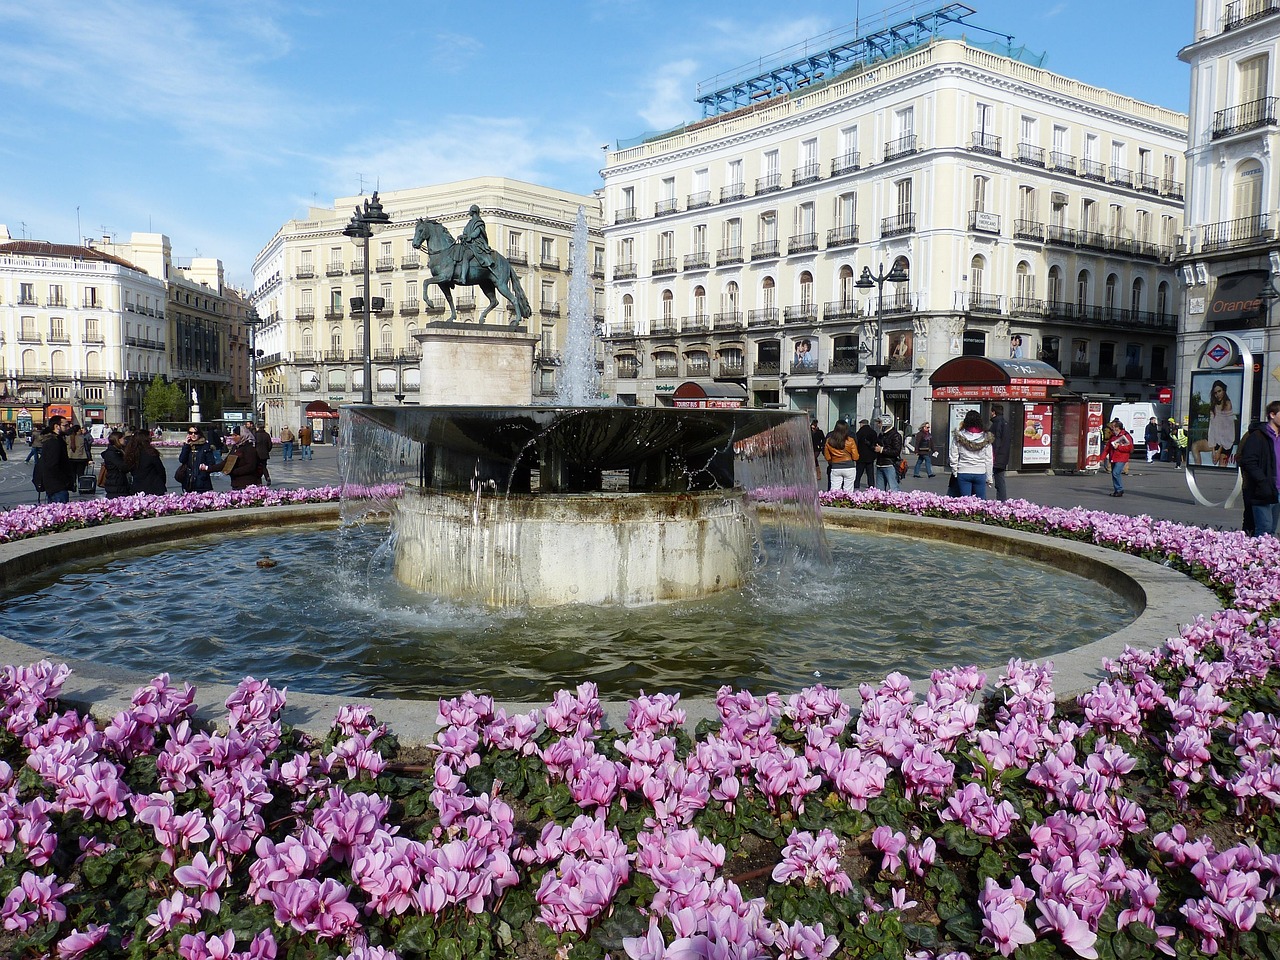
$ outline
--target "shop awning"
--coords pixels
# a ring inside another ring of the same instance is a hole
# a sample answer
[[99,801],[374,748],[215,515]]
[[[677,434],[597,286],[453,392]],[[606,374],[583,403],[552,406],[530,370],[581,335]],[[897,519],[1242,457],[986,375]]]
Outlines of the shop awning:
[[747,395],[745,389],[736,384],[724,383],[702,384],[692,381],[688,381],[679,385],[672,395],[674,406],[690,408],[740,408],[746,405]]
[[1222,276],[1217,283],[1209,309],[1208,319],[1212,322],[1233,321],[1256,318],[1262,314],[1265,306],[1260,294],[1268,279],[1268,271],[1245,271]]
[[954,358],[940,365],[930,377],[933,399],[948,400],[982,400],[987,399],[1042,400],[1048,398],[1050,389],[1059,389],[1065,384],[1062,375],[1056,368],[1042,361],[1022,359],[995,359],[979,356],[964,356]]
[[307,419],[335,419],[339,417],[338,411],[336,411],[325,401],[317,400],[308,404],[305,409],[305,415]]

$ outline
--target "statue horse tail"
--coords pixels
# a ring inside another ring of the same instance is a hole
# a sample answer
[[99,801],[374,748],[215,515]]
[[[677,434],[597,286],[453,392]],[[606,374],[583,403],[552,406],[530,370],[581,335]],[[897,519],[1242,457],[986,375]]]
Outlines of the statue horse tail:
[[532,314],[532,309],[515,270],[510,268],[508,263],[509,285],[516,297],[517,301],[518,311],[521,318],[528,319]]

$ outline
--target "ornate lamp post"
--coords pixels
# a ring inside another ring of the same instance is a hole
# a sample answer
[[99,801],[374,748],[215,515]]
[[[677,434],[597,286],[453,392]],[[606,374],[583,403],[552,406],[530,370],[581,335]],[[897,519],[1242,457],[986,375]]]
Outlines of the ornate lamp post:
[[371,199],[364,202],[363,207],[357,206],[347,227],[342,231],[344,235],[363,242],[363,281],[364,297],[354,298],[352,303],[353,309],[360,309],[363,317],[363,378],[362,403],[372,405],[372,384],[371,310],[374,306],[370,288],[370,274],[369,243],[375,228],[390,223],[390,216],[385,212],[375,191]]
[[865,293],[869,292],[873,287],[877,288],[877,304],[875,318],[875,363],[867,366],[867,372],[873,377],[875,386],[872,420],[878,421],[882,412],[881,380],[889,373],[890,367],[883,363],[882,330],[883,292],[885,282],[891,282],[897,284],[905,283],[909,278],[907,273],[900,265],[900,261],[895,261],[890,271],[886,273],[881,262],[877,274],[873,274],[868,266],[864,266],[861,275],[854,285]]
[[258,351],[256,347],[256,331],[264,322],[257,312],[256,308],[250,307],[248,316],[243,320],[243,325],[249,328],[250,341],[249,360],[250,389],[251,393],[251,417],[256,423],[258,419],[257,386],[257,367]]

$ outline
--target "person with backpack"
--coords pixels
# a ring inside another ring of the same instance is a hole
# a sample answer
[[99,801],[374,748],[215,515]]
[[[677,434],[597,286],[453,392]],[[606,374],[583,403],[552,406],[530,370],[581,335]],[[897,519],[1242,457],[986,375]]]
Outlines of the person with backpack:
[[32,480],[38,492],[43,492],[50,503],[69,503],[69,491],[75,486],[77,475],[69,457],[64,436],[65,418],[60,415],[53,415],[49,419],[39,440],[40,450],[33,472]]
[[1110,435],[1104,446],[1104,457],[1110,460],[1113,488],[1112,497],[1122,497],[1124,493],[1122,476],[1128,465],[1134,445],[1132,437],[1124,428],[1122,421],[1116,417],[1111,423]]

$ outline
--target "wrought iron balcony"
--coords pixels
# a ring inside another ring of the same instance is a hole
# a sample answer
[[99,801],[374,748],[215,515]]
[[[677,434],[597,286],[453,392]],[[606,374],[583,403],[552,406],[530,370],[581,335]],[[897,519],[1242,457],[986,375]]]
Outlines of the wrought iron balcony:
[[1044,226],[1041,222],[1032,220],[1018,219],[1014,221],[1013,237],[1016,239],[1027,240],[1035,242],[1043,242],[1045,233]]
[[406,255],[401,258],[401,268],[406,270],[417,269],[421,266],[419,255],[415,253]]
[[916,231],[916,213],[907,213],[882,218],[881,225],[881,237],[885,238],[907,234]]
[[797,305],[789,305],[784,308],[784,322],[788,324],[812,324],[817,322],[817,308],[815,303],[802,303]]
[[788,254],[791,255],[808,252],[816,251],[818,247],[817,233],[805,233],[807,234],[794,235],[789,238],[788,247]]
[[720,190],[720,203],[741,199],[745,197],[745,184],[740,182],[733,184],[725,185]]
[[1078,174],[1082,178],[1101,182],[1105,182],[1106,174],[1106,170],[1105,166],[1102,162],[1089,159],[1085,159],[1080,162]]
[[396,356],[396,352],[393,347],[384,346],[375,349],[373,356],[374,361],[383,362],[393,361]]
[[1141,173],[1136,174],[1136,186],[1139,191],[1152,194],[1159,194],[1159,179],[1152,175]]
[[793,168],[792,186],[799,186],[821,180],[821,166],[816,162],[814,162]]
[[673,316],[662,316],[654,319],[650,323],[650,333],[656,335],[673,335],[678,331],[677,322]]
[[686,199],[686,210],[692,210],[706,207],[711,204],[711,194],[709,190],[705,190],[689,194]]
[[1052,320],[1074,320],[1077,316],[1077,307],[1074,302],[1057,300],[1047,300],[1045,304],[1045,316]]
[[858,229],[857,224],[832,228],[827,231],[826,244],[829,249],[834,248],[855,245],[859,242]]
[[634,222],[638,219],[636,213],[636,208],[633,206],[622,208],[616,212],[614,221],[615,225]]
[[1049,245],[1066,246],[1074,246],[1076,242],[1076,231],[1064,225],[1052,223],[1048,225],[1045,240]]
[[1132,247],[1132,252],[1134,256],[1146,259],[1158,260],[1163,256],[1165,252],[1160,245],[1147,241],[1138,240],[1133,242]]
[[762,377],[776,377],[780,375],[781,368],[780,361],[776,360],[770,361],[758,361],[753,368],[753,376]]
[[325,310],[325,317],[327,320],[342,319],[344,312],[341,306],[331,306]]
[[719,331],[724,330],[737,330],[742,328],[743,324],[743,316],[741,311],[724,311],[715,313],[713,321],[714,329]]
[[634,320],[622,320],[620,321],[614,321],[610,326],[606,336],[613,338],[634,338],[636,333]]
[[543,269],[559,270],[561,265],[560,257],[544,254],[540,258],[539,264]]
[[972,210],[969,217],[969,229],[975,231],[996,234],[1000,233],[1000,216],[986,211]]
[[748,327],[754,327],[776,325],[778,322],[778,309],[775,307],[767,307],[750,310],[748,313]]
[[521,248],[509,248],[506,253],[506,257],[509,262],[515,265],[526,266],[528,263],[528,257],[526,251]]
[[326,275],[331,277],[342,275],[344,271],[344,264],[340,262],[330,262],[326,268]]
[[618,379],[637,379],[639,375],[639,369],[637,365],[633,364],[626,364],[618,363],[616,370],[616,375]]
[[443,313],[446,307],[443,299],[436,299],[424,297],[422,301],[423,308],[428,313]]
[[678,200],[674,197],[660,200],[655,203],[655,216],[659,217],[672,214],[678,212]]
[[293,353],[293,361],[297,363],[311,363],[316,361],[318,355],[313,351],[309,349],[307,350],[300,350]]
[[1032,144],[1024,143],[1019,143],[1018,150],[1017,162],[1027,165],[1043,168],[1045,167],[1045,150],[1041,147]]
[[1215,139],[1268,126],[1277,125],[1277,103],[1280,99],[1276,97],[1266,97],[1215,112],[1211,137]]
[[454,301],[455,305],[458,310],[467,310],[474,309],[476,305],[476,299],[474,293],[464,293],[454,297]]
[[613,276],[614,280],[629,279],[634,279],[637,275],[637,266],[634,262],[615,265]]
[[1163,196],[1176,200],[1180,200],[1184,199],[1184,188],[1183,183],[1167,178],[1162,178],[1161,183],[1161,192]]
[[19,343],[35,344],[39,344],[43,342],[42,337],[39,333],[34,330],[28,329],[20,329],[17,334],[17,339]]
[[1224,31],[1230,30],[1276,13],[1280,11],[1280,0],[1235,0],[1226,5],[1223,26]]
[[1042,317],[1045,313],[1045,302],[1035,298],[1017,297],[1011,299],[1009,303],[1009,312],[1011,316],[1026,317]]
[[1207,252],[1259,243],[1271,239],[1271,233],[1268,229],[1268,217],[1266,213],[1253,216],[1204,225],[1202,233],[1202,251]]
[[679,375],[679,370],[678,363],[661,363],[655,362],[654,374],[657,379],[677,378]]
[[1001,138],[981,131],[972,131],[969,151],[988,155],[999,156],[1001,152]]
[[1062,152],[1054,151],[1050,153],[1049,167],[1056,172],[1065,172],[1074,175],[1077,169],[1077,162],[1075,156]]
[[823,317],[825,321],[847,321],[856,319],[860,316],[861,310],[858,302],[852,299],[829,301],[824,304],[823,311]]
[[1089,377],[1091,374],[1091,364],[1088,362],[1073,361],[1070,365],[1069,375],[1072,377]]
[[1118,374],[1118,368],[1115,362],[1106,364],[1099,363],[1097,377],[1111,379],[1117,378]]
[[686,364],[687,376],[691,378],[701,377],[705,378],[709,378],[711,374],[710,358],[702,358],[686,357]]
[[972,313],[998,315],[1002,313],[1002,296],[970,291],[957,291],[956,297],[959,309]]
[[911,134],[892,141],[886,142],[884,149],[884,159],[887,161],[915,154],[918,150],[918,139],[916,135]]
[[417,315],[420,311],[420,302],[416,299],[400,301],[400,313],[403,315]]
[[1132,238],[1126,237],[1119,235],[1107,235],[1104,240],[1105,246],[1108,251],[1125,255],[1133,255],[1135,243]]
[[746,377],[746,365],[744,360],[740,359],[722,359],[718,360],[716,377],[723,379],[740,379]]
[[324,351],[323,358],[325,362],[345,362],[346,357],[345,350],[340,349],[332,349]]
[[860,359],[856,356],[838,356],[832,359],[830,363],[828,373],[833,375],[848,374],[856,374],[860,372]]
[[743,255],[743,248],[739,246],[721,248],[717,254],[717,266],[722,266],[728,264],[742,263],[744,258]]
[[1077,247],[1085,249],[1089,249],[1105,251],[1107,249],[1106,238],[1101,232],[1090,229],[1083,229],[1078,231],[1076,237]]
[[685,271],[710,269],[710,257],[708,251],[701,251],[694,253],[685,255],[683,259],[683,267]]
[[375,267],[375,272],[386,272],[394,270],[395,266],[395,261],[394,257],[389,256],[376,258]]
[[316,272],[313,266],[309,265],[297,267],[294,275],[296,279],[311,279],[316,276]]
[[802,360],[800,361],[792,360],[789,365],[789,373],[794,376],[816,376],[819,371],[815,362],[808,360]]
[[651,275],[654,276],[673,274],[677,272],[677,260],[673,257],[655,259],[652,262]]
[[[85,296],[82,301],[82,307],[92,309],[96,309],[102,307],[102,303],[97,300],[96,296]],[[36,301],[33,298],[28,301],[29,305],[36,305]]]
[[306,321],[313,320],[315,316],[315,312],[314,307],[305,307],[295,310],[295,321]]
[[883,301],[883,315],[891,315],[909,313],[915,309],[915,296],[909,292],[898,292],[890,296],[886,296]]
[[1132,170],[1115,165],[1111,165],[1108,169],[1108,182],[1112,184],[1132,188],[1134,183],[1134,176]]
[[710,330],[711,322],[711,318],[705,314],[695,314],[697,315],[683,317],[681,321],[681,331],[687,333],[704,333]]
[[831,175],[836,176],[856,171],[860,169],[860,153],[857,151],[851,151],[833,159],[831,165]]
[[105,341],[104,337],[100,334],[85,334],[83,338],[83,343],[88,344],[103,345]]
[[774,192],[781,190],[781,177],[780,173],[771,173],[764,176],[757,178],[755,182],[755,192],[757,195]]
[[780,247],[778,239],[770,239],[761,241],[752,244],[751,253],[751,261],[765,259],[780,257]]

